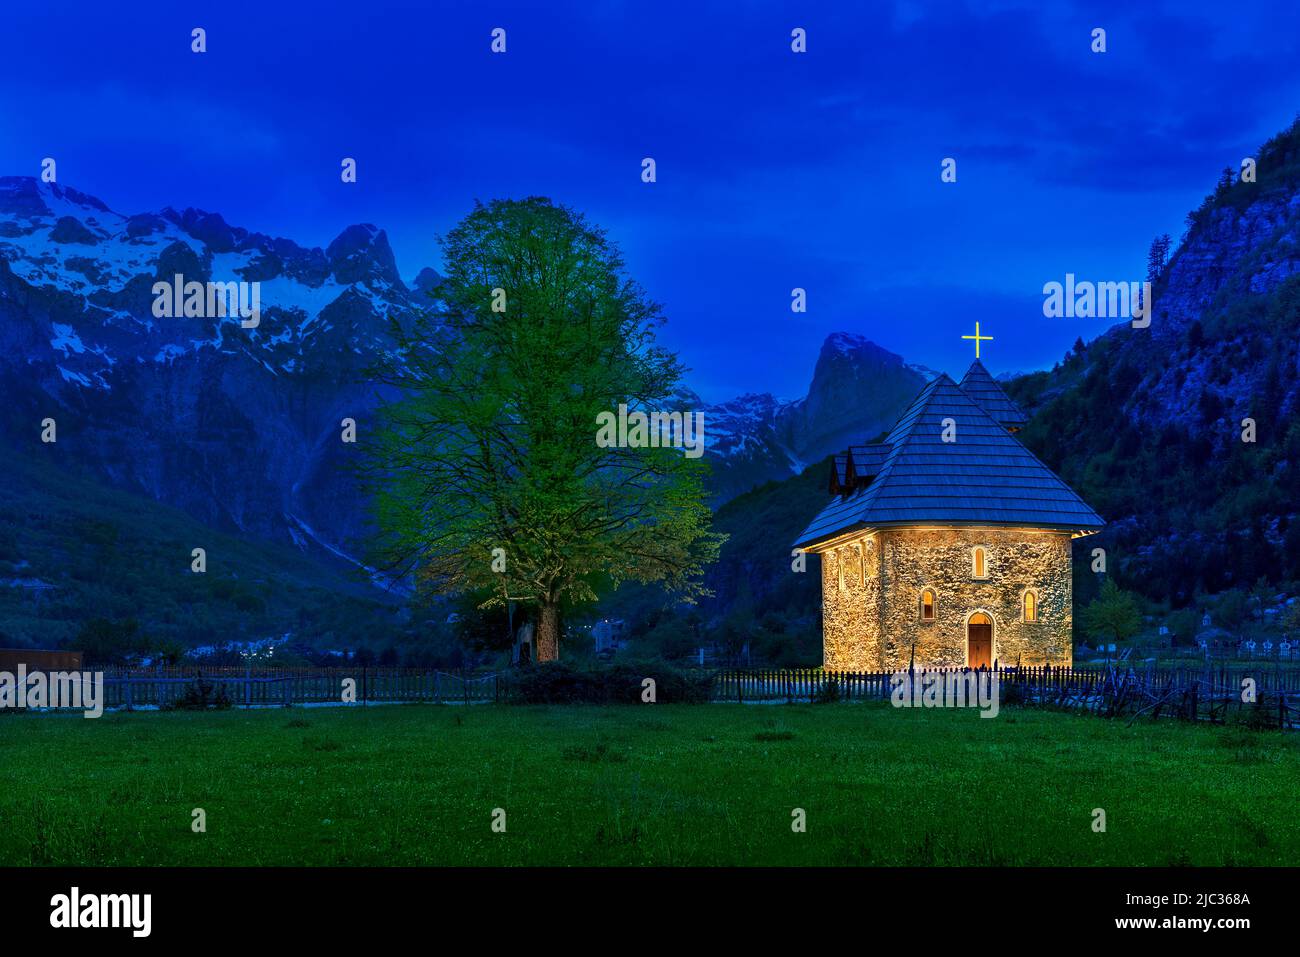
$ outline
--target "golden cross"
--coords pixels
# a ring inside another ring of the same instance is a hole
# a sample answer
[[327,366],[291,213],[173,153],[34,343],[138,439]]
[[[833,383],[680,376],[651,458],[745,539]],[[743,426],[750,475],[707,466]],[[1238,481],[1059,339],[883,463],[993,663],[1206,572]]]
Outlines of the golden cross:
[[980,359],[980,341],[992,341],[994,337],[988,336],[980,336],[979,324],[978,320],[975,325],[975,333],[973,336],[969,335],[962,336],[963,339],[973,339],[976,344],[976,358]]

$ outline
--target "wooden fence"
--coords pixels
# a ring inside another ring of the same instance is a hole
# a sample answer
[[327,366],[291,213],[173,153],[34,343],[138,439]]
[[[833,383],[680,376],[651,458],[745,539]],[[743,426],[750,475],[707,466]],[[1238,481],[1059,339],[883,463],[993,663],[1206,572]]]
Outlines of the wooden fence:
[[133,708],[168,707],[201,680],[223,693],[235,707],[259,707],[310,704],[343,704],[345,683],[350,678],[356,703],[479,703],[497,701],[502,691],[497,674],[476,675],[407,668],[307,669],[251,669],[218,667],[199,669],[104,669],[104,708]]
[[[1117,717],[1174,717],[1220,723],[1241,720],[1260,726],[1291,728],[1300,726],[1300,667],[1215,664],[1201,667],[1126,667],[1119,663],[1106,668],[1020,667],[995,669],[999,679],[999,695],[1002,703],[1052,707]],[[165,708],[194,688],[200,677],[238,708],[344,703],[345,682],[350,678],[355,701],[360,704],[421,702],[466,704],[507,701],[510,675],[457,673],[411,668],[192,668],[104,669],[104,708]],[[818,669],[727,669],[711,673],[711,701],[756,703],[822,700],[889,700],[894,672],[854,672]],[[968,669],[915,669],[912,679],[967,673]],[[1244,693],[1248,681],[1253,682],[1253,696]]]
[[[1222,723],[1239,720],[1265,727],[1291,729],[1300,726],[1300,669],[1271,667],[1137,668],[1078,669],[1046,666],[996,669],[1001,702],[1090,712],[1111,717],[1173,717]],[[888,700],[893,692],[895,671],[866,673],[815,669],[739,669],[719,672],[714,680],[713,701],[747,703],[823,700]],[[911,681],[924,683],[927,678],[969,673],[969,669],[914,669]]]

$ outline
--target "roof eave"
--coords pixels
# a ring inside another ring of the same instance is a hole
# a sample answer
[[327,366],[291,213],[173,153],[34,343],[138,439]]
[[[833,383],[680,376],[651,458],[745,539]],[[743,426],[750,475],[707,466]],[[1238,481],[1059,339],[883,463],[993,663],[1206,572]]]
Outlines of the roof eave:
[[879,530],[904,528],[927,529],[968,528],[1011,528],[1055,532],[1069,532],[1073,539],[1099,533],[1105,524],[1081,526],[1077,524],[1008,522],[987,521],[919,521],[908,521],[864,523],[838,530],[832,533],[796,541],[793,547],[807,553],[821,553],[851,540],[874,534]]

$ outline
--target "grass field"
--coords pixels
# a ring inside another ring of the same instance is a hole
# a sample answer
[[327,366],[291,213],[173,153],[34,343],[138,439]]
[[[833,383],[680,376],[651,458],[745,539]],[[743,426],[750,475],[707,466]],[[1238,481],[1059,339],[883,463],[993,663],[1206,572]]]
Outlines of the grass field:
[[[990,721],[971,711],[899,711],[877,703],[856,705],[575,707],[415,706],[208,713],[109,714],[96,721],[65,715],[0,714],[0,865],[266,865],[927,864],[1202,865],[1293,864],[1300,859],[1300,816],[1295,813],[1300,753],[1294,736],[1164,722],[1131,727],[1095,718],[1007,708]],[[190,830],[194,808],[206,810],[207,833]],[[806,810],[807,833],[792,832],[793,808]],[[506,809],[506,833],[491,830],[493,808]],[[1107,831],[1093,833],[1093,808],[1106,810]]]

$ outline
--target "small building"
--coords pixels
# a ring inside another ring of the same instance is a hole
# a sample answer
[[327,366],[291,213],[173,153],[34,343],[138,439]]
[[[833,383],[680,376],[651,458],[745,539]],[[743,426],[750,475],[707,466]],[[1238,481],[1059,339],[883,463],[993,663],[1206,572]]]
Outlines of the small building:
[[836,670],[881,671],[917,667],[1072,664],[1072,539],[1098,531],[1105,523],[1088,505],[1014,436],[1027,419],[977,359],[959,385],[945,374],[929,382],[882,443],[851,447],[835,457],[829,491],[832,499],[794,543],[796,548],[821,555],[824,666]]
[[21,664],[28,672],[41,671],[78,671],[82,669],[83,653],[80,651],[35,649],[0,649],[0,672],[16,673]]

